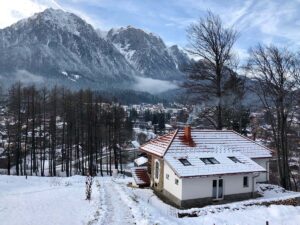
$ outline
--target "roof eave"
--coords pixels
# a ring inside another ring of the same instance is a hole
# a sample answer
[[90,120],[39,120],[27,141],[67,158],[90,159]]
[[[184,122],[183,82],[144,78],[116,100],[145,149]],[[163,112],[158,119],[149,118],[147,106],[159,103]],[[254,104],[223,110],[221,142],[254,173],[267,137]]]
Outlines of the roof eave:
[[164,156],[166,154],[170,147],[172,143],[178,132],[178,129],[176,129],[172,138],[170,141],[170,142],[163,155]]
[[148,154],[151,155],[159,157],[161,157],[162,159],[163,155],[156,154],[147,150],[144,150],[141,146],[139,149],[140,151]]
[[257,171],[241,172],[229,173],[225,173],[217,174],[219,173],[214,174],[202,175],[184,176],[177,176],[180,178],[189,178],[204,177],[218,176],[231,175],[247,174],[250,174],[258,172],[266,172],[266,170],[260,170],[262,171]]

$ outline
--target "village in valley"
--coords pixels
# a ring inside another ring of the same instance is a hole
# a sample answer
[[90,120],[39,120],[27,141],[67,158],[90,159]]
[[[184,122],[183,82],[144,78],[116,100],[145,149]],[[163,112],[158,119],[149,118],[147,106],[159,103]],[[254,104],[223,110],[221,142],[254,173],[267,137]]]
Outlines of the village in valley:
[[[71,215],[62,217],[38,216],[38,221],[43,224],[60,224],[66,221],[71,224],[80,224],[78,219],[84,216],[88,224],[189,224],[193,222],[204,224],[230,222],[239,224],[242,216],[250,216],[252,222],[275,222],[284,220],[292,223],[298,215],[298,211],[293,212],[295,217],[284,215],[284,211],[273,218],[273,210],[278,211],[280,206],[293,207],[299,204],[300,194],[282,189],[277,181],[275,152],[271,145],[270,136],[272,132],[265,119],[264,111],[250,113],[248,123],[243,129],[244,135],[232,130],[217,131],[205,124],[196,116],[201,110],[199,106],[187,106],[180,104],[173,104],[168,107],[159,102],[158,104],[121,105],[127,117],[132,119],[132,137],[119,148],[123,162],[119,161],[111,150],[103,147],[101,159],[94,152],[93,167],[89,168],[89,155],[77,159],[76,155],[71,158],[68,177],[61,149],[57,148],[55,153],[58,158],[55,178],[51,174],[48,155],[51,150],[46,148],[44,175],[42,174],[43,154],[37,150],[36,155],[36,170],[30,175],[33,161],[30,155],[26,156],[25,168],[18,177],[1,176],[1,206],[4,211],[6,207],[16,207],[21,216],[7,219],[7,224],[20,224],[32,210],[39,213],[44,200],[53,202],[46,207],[48,211],[62,199],[68,199],[57,207]],[[295,186],[299,184],[299,158],[297,150],[300,138],[296,130],[288,135],[296,146],[290,161]],[[4,123],[1,123],[1,140],[0,171],[2,175],[7,174],[7,148],[10,140]],[[86,176],[89,170],[92,175],[91,196],[90,201],[85,201]],[[58,134],[63,128],[63,120],[57,116],[56,123]],[[16,167],[11,162],[10,175],[16,175]],[[8,120],[6,109],[2,108],[3,121]],[[24,205],[29,200],[33,205],[28,209]],[[75,212],[72,205],[77,205]],[[299,128],[296,122],[294,128]],[[164,119],[159,120],[161,114]],[[80,164],[84,165],[81,171]],[[38,137],[39,129],[36,130]]]
[[[118,1],[24,0],[16,0],[17,4],[0,2],[0,225],[174,225],[178,224],[229,225],[300,225],[300,66],[297,33],[286,27],[297,22],[300,6],[296,1],[291,5],[279,2],[231,1],[216,4],[204,1],[160,2]],[[277,16],[284,16],[285,20],[277,21]],[[233,12],[226,17],[224,9]]]

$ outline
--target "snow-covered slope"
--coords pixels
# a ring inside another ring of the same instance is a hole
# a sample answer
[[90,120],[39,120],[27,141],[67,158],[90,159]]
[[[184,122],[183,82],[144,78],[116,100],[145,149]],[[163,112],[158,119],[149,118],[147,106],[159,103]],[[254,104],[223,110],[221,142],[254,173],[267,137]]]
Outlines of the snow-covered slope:
[[[295,225],[299,225],[300,217],[300,207],[288,205],[272,205],[268,206],[260,205],[261,202],[269,202],[300,197],[299,193],[285,191],[277,186],[264,184],[259,186],[259,192],[264,196],[257,199],[249,200],[221,205],[214,205],[201,208],[195,208],[184,210],[177,209],[163,202],[155,195],[151,189],[141,189],[128,187],[127,183],[132,182],[132,178],[127,178],[95,177],[92,188],[92,196],[91,201],[85,200],[85,177],[78,176],[68,177],[29,177],[26,180],[24,176],[7,176],[1,175],[0,180],[0,225],[53,225],[80,224],[97,225],[107,224],[116,225],[127,224],[150,225],[155,224],[159,225],[200,224],[211,225],[215,224],[246,225],[251,225],[266,224],[266,220],[272,225],[280,225],[284,224]],[[192,214],[198,217],[188,217],[178,218],[178,215],[183,213]]]
[[183,57],[178,57],[181,53],[177,47],[177,53],[173,55],[174,51],[170,51],[161,38],[158,36],[130,26],[126,26],[128,27],[117,29],[112,29],[108,32],[107,37],[119,50],[125,57],[132,66],[146,77],[157,79],[170,80],[177,80],[182,79],[183,74],[180,70],[182,65],[187,62],[188,62],[188,58]]
[[97,189],[97,183],[94,181],[92,197],[91,201],[85,200],[85,178],[77,176],[69,178],[47,177],[28,177],[26,180],[25,177],[7,176],[0,175],[0,225],[62,225],[73,224],[71,225],[94,224],[91,222],[99,217],[100,205],[100,193]]

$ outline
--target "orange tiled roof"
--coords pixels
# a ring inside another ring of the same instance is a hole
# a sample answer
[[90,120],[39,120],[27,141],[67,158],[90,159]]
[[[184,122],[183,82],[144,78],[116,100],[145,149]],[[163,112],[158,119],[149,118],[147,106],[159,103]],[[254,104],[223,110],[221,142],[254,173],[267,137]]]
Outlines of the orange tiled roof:
[[149,153],[162,157],[165,153],[170,145],[177,132],[177,131],[178,130],[174,131],[162,136],[160,136],[148,142],[140,147],[140,150]]

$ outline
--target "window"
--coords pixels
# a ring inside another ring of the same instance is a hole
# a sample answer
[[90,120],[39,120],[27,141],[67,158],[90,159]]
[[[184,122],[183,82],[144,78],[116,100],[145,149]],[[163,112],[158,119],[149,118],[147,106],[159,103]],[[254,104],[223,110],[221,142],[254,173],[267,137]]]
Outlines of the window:
[[228,157],[229,159],[236,163],[243,163],[235,157]]
[[243,178],[243,185],[244,187],[248,187],[249,185],[248,177],[246,176],[244,177]]
[[166,179],[170,180],[169,179],[169,174],[166,174]]
[[159,163],[157,160],[155,163],[155,178],[158,179],[159,177]]
[[179,181],[178,179],[175,179],[175,184],[178,185]]
[[191,164],[187,159],[183,158],[178,160],[185,166],[190,166]]
[[219,162],[214,158],[200,158],[200,160],[206,164],[219,164]]

